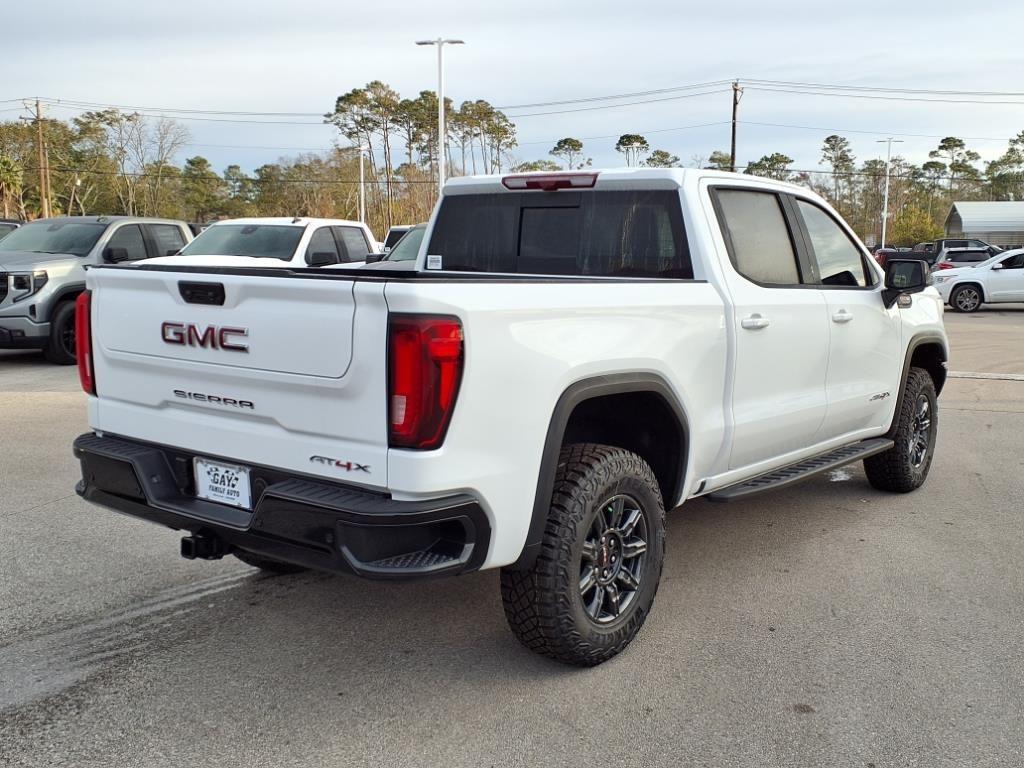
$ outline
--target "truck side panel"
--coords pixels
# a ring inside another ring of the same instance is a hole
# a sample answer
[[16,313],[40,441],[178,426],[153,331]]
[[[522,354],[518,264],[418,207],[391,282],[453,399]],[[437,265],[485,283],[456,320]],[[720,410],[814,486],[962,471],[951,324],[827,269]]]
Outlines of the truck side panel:
[[[412,499],[461,490],[483,499],[487,513],[500,524],[483,568],[515,562],[527,537],[547,428],[560,395],[573,383],[599,374],[653,372],[669,383],[690,419],[690,465],[681,498],[691,495],[693,478],[709,474],[725,433],[722,394],[725,382],[727,344],[723,303],[713,286],[697,281],[585,282],[569,281],[525,282],[388,283],[385,294],[390,311],[458,315],[464,324],[466,365],[459,396],[445,443],[438,451],[390,450],[388,458],[389,487],[396,498]],[[666,506],[674,506],[680,499],[667,499]]]

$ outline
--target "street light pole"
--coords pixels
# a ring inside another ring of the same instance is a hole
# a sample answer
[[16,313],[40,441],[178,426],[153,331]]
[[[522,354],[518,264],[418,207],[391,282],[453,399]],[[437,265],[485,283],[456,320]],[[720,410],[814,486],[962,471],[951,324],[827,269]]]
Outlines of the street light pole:
[[898,140],[891,137],[883,140],[877,140],[876,143],[887,143],[886,167],[883,203],[882,221],[881,242],[880,247],[884,248],[886,243],[888,212],[890,177],[891,149],[892,143],[903,143],[902,140]]
[[446,168],[446,148],[445,115],[443,54],[443,45],[463,45],[464,41],[457,39],[447,39],[439,37],[433,40],[424,40],[416,41],[416,44],[421,46],[436,45],[438,58],[438,86],[437,90],[438,106],[438,184],[439,196],[445,182]]
[[364,169],[364,145],[358,146],[359,158],[359,219],[361,223],[365,223],[366,216],[365,209],[365,192]]

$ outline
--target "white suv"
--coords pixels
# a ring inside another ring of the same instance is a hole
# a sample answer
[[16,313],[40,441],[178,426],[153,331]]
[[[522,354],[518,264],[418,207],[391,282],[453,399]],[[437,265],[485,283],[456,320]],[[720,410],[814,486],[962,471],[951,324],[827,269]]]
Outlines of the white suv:
[[984,303],[1024,302],[1024,249],[999,254],[981,263],[963,267],[943,270],[934,274],[933,279],[936,287],[943,299],[955,311],[968,313],[977,311]]

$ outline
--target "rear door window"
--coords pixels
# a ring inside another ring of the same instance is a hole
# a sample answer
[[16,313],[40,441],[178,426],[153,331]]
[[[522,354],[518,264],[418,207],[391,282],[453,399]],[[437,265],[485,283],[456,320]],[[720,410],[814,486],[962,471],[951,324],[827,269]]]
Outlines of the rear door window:
[[715,192],[716,205],[719,221],[732,263],[739,273],[753,282],[768,286],[789,286],[801,284],[801,277],[792,238],[784,216],[779,198],[775,193],[741,189],[718,188]]
[[123,249],[126,253],[125,260],[130,261],[145,259],[148,255],[146,249],[145,241],[140,226],[135,224],[121,226],[117,229],[108,242],[106,248],[111,249]]
[[331,258],[331,263],[338,263],[342,261],[333,235],[329,227],[322,227],[315,230],[310,240],[306,250],[306,263],[310,264],[313,253],[323,253],[328,254]]
[[150,224],[148,227],[156,246],[157,251],[156,255],[160,256],[176,254],[185,244],[185,239],[180,228],[174,225],[166,224]]
[[445,197],[437,217],[427,251],[428,256],[439,256],[443,270],[526,274],[693,279],[690,256],[684,230],[678,191],[607,191],[599,190],[456,195]]
[[342,243],[346,258],[342,258],[344,262],[350,262],[365,261],[367,254],[371,251],[362,230],[356,227],[344,226],[337,226],[333,228],[338,239]]

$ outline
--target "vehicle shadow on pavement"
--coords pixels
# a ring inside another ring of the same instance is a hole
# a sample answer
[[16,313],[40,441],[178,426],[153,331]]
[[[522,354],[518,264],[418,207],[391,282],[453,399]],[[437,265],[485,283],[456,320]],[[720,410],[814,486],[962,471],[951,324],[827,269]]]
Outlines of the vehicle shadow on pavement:
[[[370,677],[384,669],[395,686],[429,668],[438,679],[472,680],[491,688],[511,673],[520,679],[573,675],[578,671],[536,656],[518,644],[506,625],[501,607],[497,572],[492,571],[442,580],[419,582],[380,582],[313,572],[290,576],[255,575],[215,598],[219,617],[196,642],[214,644],[202,654],[212,664],[234,666],[242,676],[250,669],[292,669],[281,673],[280,683],[291,687],[308,670],[306,683],[330,685],[325,670],[344,670],[343,679],[353,681],[353,664]],[[798,571],[808,552],[815,562],[836,536],[853,543],[864,542],[863,531],[870,509],[893,497],[871,490],[859,469],[833,472],[840,479],[816,478],[779,494],[725,505],[696,500],[668,515],[666,563],[658,599],[635,654],[631,649],[610,664],[632,668],[644,645],[659,643],[659,627],[687,621],[683,605],[703,596],[735,603],[734,591],[763,585],[774,575]],[[673,615],[672,605],[679,603],[683,613]]]
[[[94,652],[104,668],[58,694],[0,712],[0,741],[43,752],[47,743],[60,743],[84,764],[116,742],[131,744],[137,763],[209,764],[203,744],[212,739],[234,750],[223,765],[243,764],[246,755],[259,754],[266,764],[489,764],[513,744],[533,755],[554,752],[634,754],[638,737],[631,712],[645,720],[644,764],[675,764],[682,746],[710,761],[744,732],[768,765],[768,743],[755,734],[781,729],[790,734],[779,757],[819,746],[850,727],[842,714],[869,701],[914,701],[923,694],[911,683],[939,669],[970,682],[961,647],[931,644],[923,655],[915,641],[924,615],[946,623],[950,594],[936,590],[947,562],[933,548],[947,532],[933,494],[888,495],[871,490],[859,466],[834,471],[777,493],[723,505],[697,500],[668,515],[667,555],[661,588],[645,627],[626,652],[596,669],[578,670],[536,656],[518,644],[505,625],[495,571],[430,582],[375,582],[312,572],[289,576],[251,575],[233,562],[194,563],[196,582],[219,582],[198,598],[142,620],[109,616],[124,648]],[[887,726],[889,704],[866,720],[854,743]],[[917,593],[900,574],[909,568],[924,576]],[[47,651],[79,656],[83,649],[66,646]],[[959,704],[947,695],[926,711]],[[892,636],[908,637],[907,648],[891,646]],[[108,723],[120,713],[132,713],[113,730]],[[73,732],[95,734],[76,743]]]

